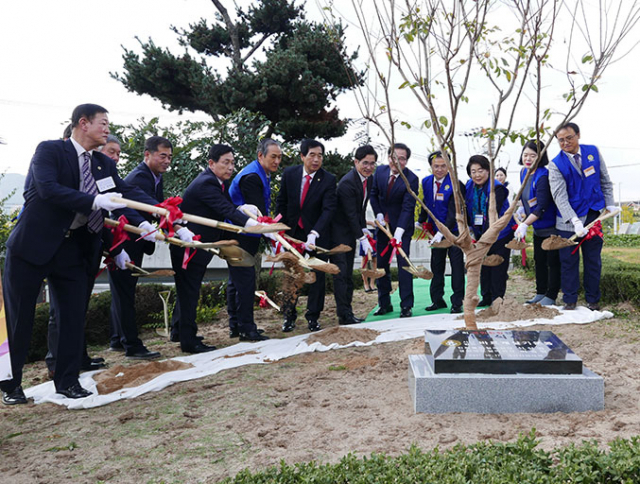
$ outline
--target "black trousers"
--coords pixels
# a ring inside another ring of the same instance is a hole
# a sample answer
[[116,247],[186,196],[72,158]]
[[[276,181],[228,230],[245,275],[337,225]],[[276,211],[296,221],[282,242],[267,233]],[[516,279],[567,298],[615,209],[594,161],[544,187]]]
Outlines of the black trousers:
[[350,243],[349,246],[353,249],[346,253],[336,254],[331,257],[331,261],[339,268],[340,272],[333,275],[334,287],[334,295],[336,303],[336,312],[339,318],[348,318],[349,315],[353,314],[352,303],[354,287],[353,280],[353,270],[355,255],[355,243]]
[[227,289],[227,310],[229,317],[229,328],[244,333],[248,333],[258,330],[254,320],[254,307],[256,283],[255,267],[244,267],[228,266],[229,274]]
[[55,300],[61,338],[57,341],[54,383],[57,390],[65,389],[77,383],[80,369],[84,337],[84,332],[90,264],[98,254],[99,247],[96,243],[96,236],[87,232],[83,227],[72,232],[71,236],[65,239],[51,261],[43,265],[35,265],[13,255],[11,249],[7,249],[3,287],[13,378],[0,383],[0,388],[4,391],[12,391],[21,384],[24,365],[28,354],[33,327],[36,303],[43,279],[47,279],[52,296]]
[[503,257],[503,262],[499,265],[494,267],[482,266],[481,271],[481,289],[482,299],[488,301],[493,301],[498,298],[504,298],[508,276],[508,269],[510,262],[510,257],[511,249],[504,247],[509,241],[513,239],[513,234],[511,231],[510,234],[499,239],[492,245],[487,255],[497,254]]
[[214,255],[202,250],[196,251],[195,255],[189,262],[186,269],[182,268],[185,251],[182,247],[170,246],[170,252],[172,267],[175,273],[176,302],[172,318],[172,335],[179,334],[180,345],[183,351],[192,348],[198,344],[196,316],[201,286],[207,266]]
[[561,285],[561,266],[559,252],[558,250],[547,251],[542,249],[542,242],[549,237],[538,236],[534,234],[533,240],[534,244],[534,253],[536,280],[536,294],[542,294],[554,300],[557,298]]
[[[388,307],[391,303],[390,294],[392,290],[390,268],[390,257],[393,249],[390,246],[384,256],[382,255],[389,242],[389,238],[381,231],[377,229],[376,236],[377,243],[376,248],[378,269],[385,269],[385,275],[377,280],[378,296],[378,303],[379,307]],[[406,261],[399,253],[395,257],[398,268],[398,274],[399,288],[401,303],[401,308],[412,308],[414,304],[413,283],[413,275],[402,268],[408,265]],[[410,245],[412,233],[408,231],[402,236],[402,247],[407,256],[410,256]]]
[[464,297],[465,287],[465,278],[464,259],[462,250],[457,247],[453,246],[448,248],[433,248],[431,252],[431,258],[430,267],[434,275],[430,283],[430,295],[432,303],[444,302],[445,274],[447,256],[449,257],[451,268],[451,285],[453,293],[450,299],[452,306],[462,306]]
[[[109,284],[112,296],[110,317],[112,333],[111,338],[111,344],[114,345],[120,342],[128,355],[144,349],[144,345],[138,335],[136,320],[136,311],[135,302],[136,288],[139,278],[132,275],[132,271],[116,269],[109,272]],[[144,254],[142,243],[132,251],[129,247],[127,252],[136,266],[141,267]]]

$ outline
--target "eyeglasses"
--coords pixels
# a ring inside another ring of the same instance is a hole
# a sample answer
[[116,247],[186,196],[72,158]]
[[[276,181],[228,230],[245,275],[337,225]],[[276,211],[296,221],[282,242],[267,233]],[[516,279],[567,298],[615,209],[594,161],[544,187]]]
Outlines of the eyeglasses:
[[369,162],[361,161],[360,164],[361,166],[366,167],[373,168],[375,167],[377,163],[375,161],[373,162]]
[[397,161],[402,162],[406,162],[407,160],[407,158],[405,157],[397,157]]
[[576,135],[569,135],[564,138],[557,138],[557,140],[561,145],[565,143],[571,142],[574,139]]

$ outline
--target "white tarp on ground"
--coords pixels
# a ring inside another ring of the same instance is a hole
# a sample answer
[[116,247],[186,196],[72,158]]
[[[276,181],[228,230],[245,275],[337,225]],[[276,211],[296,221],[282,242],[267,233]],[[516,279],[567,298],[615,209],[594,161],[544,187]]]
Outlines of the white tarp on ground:
[[[280,360],[292,356],[315,351],[324,351],[351,346],[362,346],[416,338],[424,335],[424,331],[430,329],[444,330],[460,328],[464,322],[456,319],[458,315],[440,314],[410,318],[394,319],[348,326],[348,328],[365,328],[381,332],[373,342],[355,342],[345,345],[332,344],[327,347],[318,342],[308,345],[305,340],[311,335],[307,334],[281,339],[275,339],[254,343],[241,343],[203,354],[174,358],[179,361],[191,363],[194,367],[189,369],[165,373],[137,387],[124,389],[105,395],[98,395],[95,381],[91,376],[97,372],[81,373],[80,382],[83,387],[95,394],[83,399],[73,400],[56,393],[52,381],[25,390],[26,396],[34,399],[35,403],[51,402],[73,409],[93,408],[123,399],[134,398],[151,391],[159,391],[174,383],[195,379],[218,373],[222,370],[252,364],[262,364]],[[552,320],[544,319],[510,322],[477,323],[480,329],[504,329],[544,324],[554,325],[591,323],[601,319],[614,317],[612,313],[607,311],[591,311],[584,307],[579,307],[575,310],[563,312]]]

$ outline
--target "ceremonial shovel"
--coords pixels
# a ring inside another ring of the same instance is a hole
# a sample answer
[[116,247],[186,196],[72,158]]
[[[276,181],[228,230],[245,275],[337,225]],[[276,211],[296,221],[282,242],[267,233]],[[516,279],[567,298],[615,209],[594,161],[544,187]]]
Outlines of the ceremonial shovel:
[[[510,249],[520,251],[531,247],[532,246],[524,241],[526,240],[518,240],[514,238],[510,242],[505,245],[505,247]],[[519,224],[523,222],[520,218],[517,213],[514,213],[513,216],[517,223]]]
[[[397,250],[400,254],[406,261],[409,265],[402,268],[409,272],[413,275],[422,279],[429,280],[433,278],[433,273],[427,269],[422,266],[419,268],[414,265],[410,260],[406,254],[402,247],[397,247]],[[387,236],[390,241],[393,237],[389,230],[381,224],[376,220],[375,223]]]
[[[579,237],[575,234],[568,239],[563,238],[557,235],[552,235],[543,241],[541,246],[543,250],[555,250],[572,246],[578,244],[574,241]],[[594,226],[597,222],[602,221],[618,214],[619,210],[612,212],[603,212],[600,216],[585,227],[587,231]]]
[[[246,267],[250,267],[254,265],[254,258],[245,250],[237,246],[238,242],[234,240],[221,240],[216,242],[206,243],[197,241],[187,242],[175,237],[167,237],[159,230],[154,233],[156,240],[169,242],[169,243],[183,247],[187,247],[206,250],[225,260],[232,266]],[[123,229],[137,235],[142,235],[145,231],[137,227],[125,223]],[[106,218],[104,222],[106,226],[115,227],[119,226],[118,222],[111,219]]]
[[[335,274],[339,274],[339,269],[335,264],[327,263],[316,258],[306,258],[300,254],[297,250],[293,248],[287,240],[276,231],[273,235],[278,242],[286,249],[298,258],[299,263],[304,267],[327,273]],[[257,220],[258,217],[250,211],[243,209],[244,213],[251,218]],[[272,224],[269,226],[278,225],[284,225],[282,224]]]
[[[260,225],[246,228],[204,217],[183,213],[181,219],[187,221],[207,226],[237,233],[244,233],[261,234],[289,230],[289,227],[281,223],[269,224],[260,224]],[[135,201],[123,198],[115,197],[111,197],[111,201],[117,203],[121,203],[128,207],[133,209],[156,214],[167,217],[170,213],[168,209]]]
[[365,267],[361,270],[362,275],[366,277],[374,280],[383,277],[385,273],[384,269],[373,269],[372,253],[369,249],[367,252],[367,262]]
[[[145,270],[137,266],[130,262],[126,262],[125,267],[133,272],[132,276],[141,277],[167,277],[172,276],[176,273],[173,270],[163,269],[151,272]],[[103,254],[104,257],[109,257],[109,253],[105,251]]]
[[[331,255],[350,252],[352,248],[345,244],[340,244],[331,249],[327,249],[320,247],[316,245],[313,246],[316,252],[327,255]],[[290,241],[297,244],[303,244],[304,242],[294,238],[287,235],[284,235],[285,238]]]

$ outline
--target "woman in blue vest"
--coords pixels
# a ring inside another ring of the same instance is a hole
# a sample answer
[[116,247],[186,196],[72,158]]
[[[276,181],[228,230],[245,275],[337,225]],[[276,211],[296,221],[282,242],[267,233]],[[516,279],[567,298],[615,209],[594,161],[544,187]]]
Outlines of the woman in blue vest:
[[542,142],[531,140],[525,144],[519,163],[523,167],[520,174],[520,180],[522,184],[528,171],[533,171],[522,193],[521,200],[526,218],[518,227],[515,233],[516,239],[524,239],[529,226],[533,225],[534,254],[536,278],[536,295],[526,302],[530,304],[537,303],[545,306],[555,305],[561,282],[561,275],[559,254],[558,250],[548,251],[542,249],[542,242],[551,235],[555,233],[557,210],[552,198],[549,182],[549,173],[547,167],[549,160],[545,151],[536,166],[534,165],[545,146]]
[[[481,155],[474,155],[470,159],[466,169],[471,179],[467,182],[465,198],[469,225],[475,240],[479,240],[489,227],[489,203],[490,185],[489,181],[490,167],[489,159]],[[514,237],[512,227],[514,223],[512,219],[499,234],[497,239],[490,249],[487,255],[497,254],[503,258],[503,262],[499,265],[494,267],[482,266],[480,279],[482,299],[478,306],[489,306],[496,298],[504,298],[508,276],[507,272],[509,264],[510,250],[504,246]],[[509,190],[504,186],[496,181],[495,186],[496,205],[499,217],[509,208]]]

